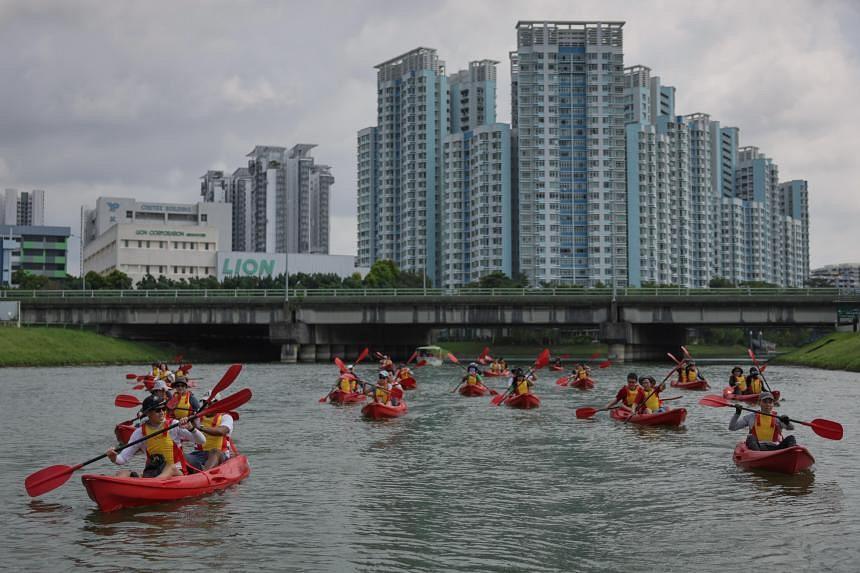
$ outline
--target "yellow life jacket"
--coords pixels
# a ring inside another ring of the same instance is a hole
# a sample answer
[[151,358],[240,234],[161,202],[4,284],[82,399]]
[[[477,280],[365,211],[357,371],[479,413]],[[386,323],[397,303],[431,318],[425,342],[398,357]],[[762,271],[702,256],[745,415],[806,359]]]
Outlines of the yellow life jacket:
[[186,393],[180,396],[176,406],[173,411],[173,417],[178,419],[189,416],[191,412],[190,396],[190,392],[186,392]]
[[742,373],[741,375],[735,376],[733,378],[735,382],[735,387],[737,392],[741,393],[746,391],[747,389],[746,377]]
[[[205,451],[214,450],[227,451],[227,436],[221,436],[206,434],[206,440],[202,447],[197,448]],[[218,414],[214,416],[203,417],[201,420],[204,427],[210,428],[214,428],[220,425],[222,414]]]
[[635,404],[636,400],[640,387],[637,386],[634,390],[630,390],[629,387],[625,386],[626,395],[624,401],[625,405],[632,408]]
[[476,375],[472,374],[468,374],[466,378],[466,384],[469,385],[477,385],[478,381],[478,379]]
[[387,403],[389,394],[388,390],[379,385],[375,389],[375,396],[376,400],[383,403]]
[[781,434],[776,422],[776,411],[773,411],[774,416],[768,416],[757,413],[755,419],[755,424],[750,431],[756,438],[759,441],[777,442],[781,441]]
[[517,395],[526,394],[529,392],[529,383],[527,379],[523,379],[520,383],[515,381],[516,387],[515,391]]
[[648,391],[646,394],[647,398],[644,404],[644,408],[649,408],[653,413],[661,407],[661,402],[657,393]]
[[762,380],[760,377],[756,376],[749,381],[750,389],[753,394],[758,394],[762,392],[763,388]]
[[348,393],[352,391],[352,381],[348,378],[344,376],[340,378],[339,383],[339,389],[343,392]]
[[411,373],[409,369],[408,368],[404,368],[399,371],[399,376],[401,380],[405,380],[406,379],[411,378]]
[[688,382],[687,374],[686,369],[682,368],[679,372],[679,382],[684,383]]
[[689,382],[693,382],[698,380],[698,374],[697,369],[693,368],[692,368],[687,371],[687,381]]
[[588,374],[586,370],[580,368],[577,372],[577,379],[583,380],[588,378]]
[[152,369],[152,373],[151,373],[154,378],[159,379],[160,377],[161,372],[159,368],[158,369],[157,367]]
[[[176,463],[175,448],[175,444],[169,434],[169,432],[163,432],[146,441],[146,448],[147,458],[155,454],[160,454],[164,457],[166,464],[170,465]],[[165,426],[163,425],[151,431],[149,424],[144,424],[142,433],[144,437],[158,432]],[[163,424],[168,424],[166,420]]]

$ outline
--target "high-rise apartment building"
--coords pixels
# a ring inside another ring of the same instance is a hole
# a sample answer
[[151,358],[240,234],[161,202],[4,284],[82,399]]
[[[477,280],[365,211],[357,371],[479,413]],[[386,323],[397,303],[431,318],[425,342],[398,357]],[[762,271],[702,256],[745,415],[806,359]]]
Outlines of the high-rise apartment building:
[[299,144],[289,149],[277,146],[256,146],[248,155],[248,166],[236,169],[230,176],[220,171],[209,171],[202,177],[201,194],[206,202],[224,202],[232,204],[233,250],[240,252],[280,252],[329,254],[329,228],[330,189],[335,180],[328,165],[317,165],[309,153],[316,145],[312,144]]
[[591,285],[602,284],[627,285],[627,208],[625,182],[625,128],[622,22],[559,21],[555,22],[521,21],[517,23],[517,50],[511,53],[513,146],[517,152],[516,217],[513,226],[518,233],[514,240],[518,247],[519,269],[533,282]]
[[6,189],[4,196],[0,196],[0,224],[15,226],[44,226],[45,205],[44,190],[20,191],[16,189]]
[[379,214],[382,206],[378,203],[379,189],[378,166],[377,158],[379,147],[376,127],[369,127],[359,131],[357,135],[357,175],[356,179],[357,189],[357,266],[370,267],[377,258],[377,245],[381,242],[380,229],[381,220]]

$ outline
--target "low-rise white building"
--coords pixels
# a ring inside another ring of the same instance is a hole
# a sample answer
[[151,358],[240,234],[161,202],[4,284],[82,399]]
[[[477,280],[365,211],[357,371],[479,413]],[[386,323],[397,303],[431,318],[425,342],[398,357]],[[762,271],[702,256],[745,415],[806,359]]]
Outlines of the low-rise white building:
[[208,203],[183,204],[138,202],[133,199],[113,198],[99,198],[96,209],[86,211],[84,215],[84,273],[92,271],[105,274],[117,269],[128,275],[135,283],[147,275],[177,280],[212,276],[216,275],[216,251],[230,249],[232,232],[230,204]]
[[287,270],[291,276],[300,273],[311,274],[320,273],[327,274],[332,273],[344,278],[348,277],[357,272],[364,276],[369,272],[369,267],[355,267],[356,257],[349,255],[331,255],[296,253],[290,253],[288,257],[283,253],[233,252],[217,252],[217,277],[220,282],[229,277],[262,277],[271,276],[275,277],[282,274]]

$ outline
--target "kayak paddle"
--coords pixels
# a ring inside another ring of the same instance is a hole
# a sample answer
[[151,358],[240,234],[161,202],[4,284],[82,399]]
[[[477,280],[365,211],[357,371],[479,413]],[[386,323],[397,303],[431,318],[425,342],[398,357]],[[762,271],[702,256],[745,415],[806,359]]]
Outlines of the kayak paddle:
[[578,408],[575,412],[576,418],[581,419],[587,419],[593,417],[597,413],[602,411],[606,411],[618,408],[620,406],[612,406],[614,407],[602,408],[586,407]]
[[[827,419],[815,419],[809,422],[791,419],[789,417],[789,421],[806,426],[811,427],[814,432],[822,437],[833,440],[841,440],[843,436],[843,428],[841,424]],[[715,395],[708,395],[698,401],[700,404],[713,407],[732,407],[739,408],[746,411],[764,414],[763,412],[753,409],[737,405],[721,396]],[[774,417],[779,417],[779,414],[765,414]]]
[[138,375],[131,373],[127,373],[126,375],[126,379],[131,380],[136,380],[138,377]]
[[[541,369],[549,363],[550,357],[549,349],[544,349],[539,355],[535,361],[534,365],[529,370],[526,374],[526,378],[536,370]],[[510,397],[516,389],[516,380],[512,380],[510,388],[505,393],[496,395],[491,401],[491,405],[498,406]]]
[[220,392],[224,390],[232,384],[238,376],[244,366],[241,364],[237,363],[231,365],[216,385],[211,389],[209,394],[210,398],[202,402],[198,410],[199,411],[205,409],[211,399]]
[[[25,480],[25,488],[29,496],[34,497],[42,495],[64,484],[74,471],[108,456],[104,453],[91,459],[74,466],[56,465],[44,468],[28,476]],[[190,420],[199,417],[211,415],[235,409],[249,401],[252,396],[251,389],[244,389],[213,404],[206,409],[188,418]],[[177,422],[171,425],[151,434],[117,448],[117,452],[147,440],[181,425]]]
[[115,397],[115,406],[119,407],[128,408],[132,408],[140,406],[142,403],[137,397],[129,395],[124,395],[122,394]]

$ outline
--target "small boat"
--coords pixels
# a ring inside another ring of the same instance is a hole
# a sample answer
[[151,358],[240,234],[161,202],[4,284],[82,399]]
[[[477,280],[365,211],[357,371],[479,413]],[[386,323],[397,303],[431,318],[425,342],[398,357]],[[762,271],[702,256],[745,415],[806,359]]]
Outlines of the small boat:
[[222,489],[239,482],[249,475],[250,469],[247,458],[243,455],[239,455],[210,470],[183,476],[160,479],[124,477],[87,474],[81,478],[89,496],[98,506],[101,511],[108,512],[129,507],[136,507],[200,496]]
[[401,400],[397,406],[393,406],[389,404],[385,404],[380,402],[371,402],[362,407],[361,412],[364,417],[372,419],[379,419],[399,417],[405,414],[408,409],[405,401]]
[[404,390],[412,390],[417,388],[417,381],[411,376],[404,379],[399,379],[398,382]]
[[592,389],[595,385],[595,381],[590,378],[586,378],[582,379],[575,379],[566,384],[571,387],[582,389]]
[[416,349],[418,360],[426,360],[427,365],[436,366],[441,366],[443,363],[445,355],[445,350],[438,346],[423,346]]
[[511,408],[528,409],[536,408],[540,406],[540,399],[535,394],[529,393],[524,393],[526,394],[512,395],[505,400],[506,405]]
[[342,404],[349,404],[364,401],[367,397],[366,395],[360,392],[345,392],[339,388],[332,391],[329,395],[329,399],[331,403]]
[[550,371],[562,371],[564,370],[563,366],[557,365],[551,365],[549,368]]
[[511,374],[509,370],[507,370],[500,372],[495,372],[490,370],[486,370],[483,372],[483,376],[488,377],[510,377]]
[[[726,387],[723,391],[723,397],[730,400],[749,402],[757,402],[758,400],[759,394],[733,394],[733,387]],[[777,389],[772,392],[775,401],[779,401],[781,394]]]
[[460,386],[458,391],[460,395],[468,397],[476,397],[485,396],[490,394],[490,389],[485,386],[481,384],[476,384],[472,385],[468,384],[464,384]]
[[119,444],[126,444],[130,440],[131,436],[135,429],[134,420],[128,420],[118,423],[115,427],[115,436]]
[[675,427],[683,424],[685,420],[687,412],[685,408],[680,408],[649,414],[632,414],[626,410],[620,408],[612,409],[610,415],[614,419],[626,422],[629,417],[629,422],[640,425],[655,426],[671,426]]
[[706,390],[710,388],[710,387],[707,381],[703,379],[690,382],[682,382],[675,380],[670,383],[671,387],[682,389],[691,390]]
[[783,449],[762,451],[749,449],[743,441],[736,445],[733,455],[734,462],[743,469],[750,469],[763,470],[787,474],[793,474],[807,470],[815,463],[814,458],[805,447],[797,445]]

